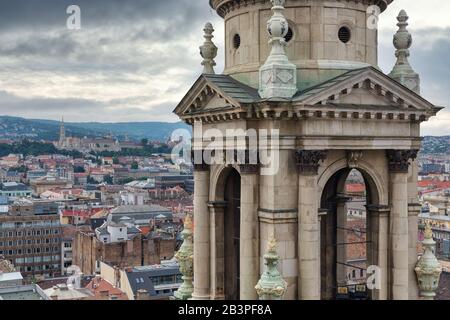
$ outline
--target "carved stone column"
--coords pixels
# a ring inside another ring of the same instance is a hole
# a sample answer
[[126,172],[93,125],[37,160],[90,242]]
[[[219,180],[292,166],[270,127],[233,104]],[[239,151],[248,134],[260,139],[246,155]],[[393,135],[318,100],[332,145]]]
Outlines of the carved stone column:
[[408,213],[408,169],[410,160],[416,158],[418,151],[414,150],[387,150],[387,155],[390,174],[390,203],[391,207],[390,228],[391,274],[391,297],[395,300],[408,300],[409,296],[408,284],[409,282],[409,260],[408,258],[409,252]]
[[259,278],[259,268],[260,264],[259,257],[259,223],[258,218],[259,196],[259,186],[258,182],[259,172],[259,166],[254,164],[240,164],[241,180],[241,214],[240,237],[240,300],[254,300],[258,298],[255,288]]
[[298,287],[299,291],[298,295],[301,300],[320,300],[320,267],[319,263],[320,259],[318,254],[319,250],[320,231],[318,217],[319,205],[317,185],[319,163],[326,159],[326,151],[311,151],[301,150],[296,152],[296,161],[299,174],[298,217],[298,245],[299,267]]
[[210,250],[210,274],[211,300],[221,300],[225,299],[224,290],[224,224],[224,211],[227,204],[226,202],[210,202],[208,205],[210,212],[210,243],[211,241]]
[[[421,204],[414,204],[410,203],[408,206],[408,217],[409,239],[409,300],[415,300],[419,299],[419,283],[418,285],[415,269],[417,263],[418,255],[417,249],[418,237],[418,216],[421,210]],[[416,230],[416,232],[412,232],[412,230]]]
[[192,295],[192,300],[206,300],[210,299],[210,225],[209,212],[207,204],[209,200],[210,172],[210,167],[202,161],[199,163],[194,163],[194,242],[194,291]]
[[348,197],[342,196],[338,196],[336,200],[337,207],[336,214],[337,214],[336,221],[336,258],[337,262],[336,269],[336,279],[338,286],[347,286],[347,272],[346,274],[347,253],[346,251],[347,247],[345,244],[347,241],[347,219],[346,202],[351,199]]
[[[378,267],[378,270],[372,270],[372,272],[380,272],[372,277],[374,289],[372,291],[372,300],[387,300],[389,295],[388,296],[389,287],[388,282],[389,278],[388,259],[389,235],[388,228],[389,230],[389,215],[390,211],[389,207],[385,206],[368,205],[367,208],[369,227],[367,231],[368,238],[370,249],[367,256],[369,266],[373,265]],[[369,278],[373,273],[368,275]]]

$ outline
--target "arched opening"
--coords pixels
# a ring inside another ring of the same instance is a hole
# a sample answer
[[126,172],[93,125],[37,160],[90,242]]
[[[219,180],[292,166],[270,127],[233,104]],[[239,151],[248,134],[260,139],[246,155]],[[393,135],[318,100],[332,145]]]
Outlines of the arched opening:
[[378,204],[378,192],[372,178],[363,170],[346,168],[338,171],[330,178],[326,184],[321,197],[321,210],[324,214],[321,220],[321,293],[322,299],[337,299],[354,300],[371,299],[371,293],[367,287],[367,267],[373,263],[374,256],[371,230],[371,220],[367,211],[368,207]]
[[229,173],[225,181],[224,194],[224,198],[226,205],[224,212],[224,273],[225,299],[230,300],[239,300],[240,284],[240,206],[241,192],[240,188],[241,184],[241,178],[239,173],[236,169],[232,169]]

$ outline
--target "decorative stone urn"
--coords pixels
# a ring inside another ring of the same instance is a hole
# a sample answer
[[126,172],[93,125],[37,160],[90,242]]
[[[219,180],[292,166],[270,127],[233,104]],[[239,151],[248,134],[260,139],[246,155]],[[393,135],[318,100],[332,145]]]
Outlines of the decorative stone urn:
[[178,262],[180,266],[180,270],[183,275],[183,283],[174,295],[177,300],[187,300],[192,297],[193,289],[193,242],[192,219],[188,213],[185,218],[184,225],[184,230],[182,231],[183,243],[180,248],[180,250],[176,253],[175,257]]
[[292,98],[297,91],[297,79],[296,66],[289,61],[285,51],[286,43],[284,37],[287,35],[289,28],[288,22],[283,14],[284,9],[285,0],[271,0],[273,7],[272,6],[273,15],[267,23],[267,29],[270,38],[269,43],[271,47],[270,53],[265,63],[260,69],[259,93],[262,99],[277,98]]
[[214,29],[212,24],[208,22],[204,28],[204,36],[205,40],[204,44],[200,48],[200,53],[203,59],[202,64],[204,67],[203,74],[215,74],[214,67],[217,63],[213,60],[217,57],[218,49],[212,41]]
[[422,243],[424,247],[424,252],[422,256],[419,260],[416,266],[415,271],[417,275],[419,286],[420,292],[420,296],[425,300],[433,300],[436,294],[439,283],[440,276],[442,272],[442,268],[434,253],[435,246],[435,242],[433,239],[431,226],[429,222],[427,222],[425,228],[424,239]]
[[287,287],[287,283],[282,277],[277,268],[279,257],[277,254],[276,249],[277,243],[273,236],[269,240],[268,248],[268,252],[264,255],[265,263],[265,269],[259,281],[255,287],[260,300],[281,300],[286,292]]

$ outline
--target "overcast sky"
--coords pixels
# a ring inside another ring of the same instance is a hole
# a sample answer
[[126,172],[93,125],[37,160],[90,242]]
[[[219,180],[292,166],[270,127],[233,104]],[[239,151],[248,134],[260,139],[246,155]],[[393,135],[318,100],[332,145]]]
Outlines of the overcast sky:
[[[171,112],[201,72],[198,48],[203,41],[202,30],[205,22],[212,21],[216,29],[214,40],[219,48],[217,72],[223,71],[223,21],[209,8],[208,0],[38,0],[0,0],[0,115],[6,115],[53,119],[60,119],[63,114],[67,121],[95,121],[106,122],[143,121],[178,121]],[[396,17],[400,9],[406,9],[410,17],[409,30],[413,33],[414,43],[411,53],[411,63],[416,71],[421,74],[423,96],[437,105],[450,106],[450,24],[450,0],[413,1],[409,0],[395,0],[380,19],[379,63],[384,72],[390,72],[395,61],[392,37],[396,30]],[[450,135],[450,108],[423,126],[423,134]],[[81,6],[81,30],[68,30],[66,26],[66,9],[71,3]]]

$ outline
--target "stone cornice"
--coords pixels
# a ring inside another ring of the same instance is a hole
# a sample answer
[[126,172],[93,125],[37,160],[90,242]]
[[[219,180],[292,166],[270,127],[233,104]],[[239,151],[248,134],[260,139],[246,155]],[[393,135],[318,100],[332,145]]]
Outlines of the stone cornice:
[[328,119],[374,121],[395,121],[421,123],[429,120],[434,114],[426,110],[412,110],[391,108],[384,106],[368,106],[360,105],[353,107],[337,107],[334,105],[307,106],[305,105],[289,106],[284,103],[284,105],[278,106],[263,104],[255,106],[246,106],[247,109],[211,110],[204,110],[195,114],[185,114],[180,116],[186,123],[192,124],[196,121],[200,121],[205,124],[210,123],[220,123],[239,120],[254,120],[263,119],[286,120]]
[[[251,5],[258,4],[271,3],[267,0],[210,0],[209,3],[212,8],[217,11],[218,14],[223,18],[230,12],[239,8]],[[393,0],[352,0],[356,3],[375,4],[379,5],[382,13],[387,7]],[[303,0],[301,4],[305,4]],[[288,3],[285,7],[289,7]],[[267,7],[270,8],[270,5]]]

